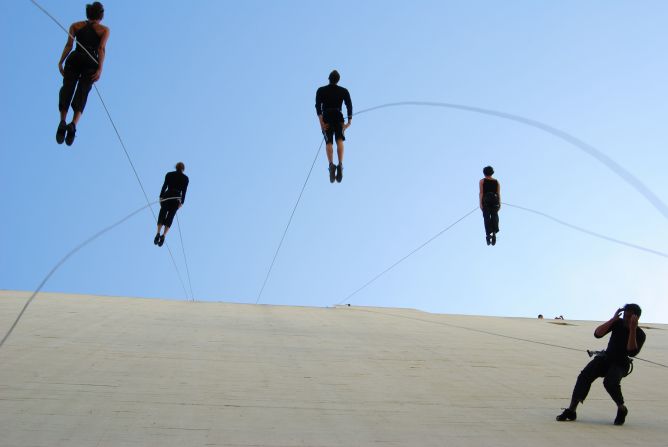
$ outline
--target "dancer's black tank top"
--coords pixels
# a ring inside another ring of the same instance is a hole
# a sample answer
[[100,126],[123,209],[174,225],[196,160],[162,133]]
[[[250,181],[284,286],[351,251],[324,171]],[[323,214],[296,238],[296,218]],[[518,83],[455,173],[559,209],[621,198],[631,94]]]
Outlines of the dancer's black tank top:
[[77,44],[76,50],[85,53],[82,48],[84,48],[92,55],[98,60],[98,50],[101,39],[96,32],[93,26],[93,23],[87,21],[85,25],[77,31],[75,35]]
[[487,178],[483,179],[483,194],[490,192],[495,193],[497,193],[498,189],[498,181],[494,179],[485,179]]

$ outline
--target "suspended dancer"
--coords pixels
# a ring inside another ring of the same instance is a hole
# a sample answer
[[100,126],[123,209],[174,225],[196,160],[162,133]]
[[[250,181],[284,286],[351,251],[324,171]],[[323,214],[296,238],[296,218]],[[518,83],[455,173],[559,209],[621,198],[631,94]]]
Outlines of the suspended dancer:
[[[334,70],[329,75],[329,84],[318,88],[316,95],[316,103],[315,105],[321,129],[325,137],[326,143],[326,151],[329,164],[329,174],[330,182],[334,183],[335,179],[339,184],[342,180],[343,172],[344,143],[345,139],[345,131],[351,124],[353,112],[352,104],[350,95],[347,89],[338,85],[340,78],[338,71]],[[334,165],[333,152],[333,146],[334,140],[336,140],[338,164]],[[345,124],[342,112],[342,104],[345,102],[347,113],[347,121]]]
[[[164,244],[165,238],[171,226],[177,211],[182,207],[184,203],[189,182],[189,178],[184,174],[185,166],[183,162],[178,162],[175,166],[176,171],[168,172],[165,176],[164,182],[160,192],[161,206],[157,223],[157,232],[154,238],[154,244],[160,247]],[[164,226],[164,231],[161,235],[161,233]]]

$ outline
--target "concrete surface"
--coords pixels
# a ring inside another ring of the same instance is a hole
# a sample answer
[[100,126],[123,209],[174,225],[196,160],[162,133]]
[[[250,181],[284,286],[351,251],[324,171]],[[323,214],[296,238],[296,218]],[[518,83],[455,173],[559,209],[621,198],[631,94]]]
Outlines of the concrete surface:
[[[584,349],[604,347],[606,342],[592,338],[596,322],[543,320],[427,314],[416,310],[353,307],[313,308],[187,302],[45,293],[38,296],[0,353],[0,443],[1,447],[77,446],[274,446],[668,446],[668,368],[637,361],[634,373],[621,382],[630,412],[625,427],[612,426],[615,408],[599,381],[594,384],[589,398],[578,412],[578,422],[558,423],[553,419],[567,403],[578,372],[589,361]],[[668,365],[666,325],[642,323],[649,337],[640,357]],[[25,292],[0,292],[0,331],[4,334],[29,294]],[[582,351],[564,349],[550,344],[575,348]]]

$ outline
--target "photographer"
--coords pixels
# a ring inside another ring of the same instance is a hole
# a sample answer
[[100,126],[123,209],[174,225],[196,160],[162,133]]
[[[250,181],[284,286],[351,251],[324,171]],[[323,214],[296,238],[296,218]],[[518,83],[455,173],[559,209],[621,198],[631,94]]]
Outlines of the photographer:
[[[581,372],[577,379],[573,392],[570,406],[563,413],[556,417],[556,421],[572,421],[576,419],[576,409],[579,403],[583,403],[594,380],[599,377],[604,377],[604,387],[618,407],[617,414],[614,421],[614,425],[623,425],[628,413],[621,390],[620,381],[630,372],[631,362],[629,356],[634,357],[639,353],[646,339],[644,331],[637,326],[641,311],[640,305],[634,304],[627,304],[622,308],[618,309],[611,319],[597,327],[594,333],[595,338],[601,338],[611,332],[611,336],[606,350],[596,354],[590,362]],[[619,317],[623,312],[623,318]]]

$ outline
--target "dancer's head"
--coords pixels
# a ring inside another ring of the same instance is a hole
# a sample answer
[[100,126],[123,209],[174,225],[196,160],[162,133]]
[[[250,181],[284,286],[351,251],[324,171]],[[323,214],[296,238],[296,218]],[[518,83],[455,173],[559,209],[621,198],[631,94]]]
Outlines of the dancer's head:
[[340,79],[340,75],[337,70],[333,70],[329,75],[328,79],[329,79],[330,84],[338,84],[338,83]]
[[86,5],[86,15],[89,20],[102,20],[104,15],[104,9],[103,5],[99,2],[94,2],[94,3]]
[[494,173],[494,169],[490,166],[486,166],[483,170],[483,174],[488,177],[493,175]]
[[182,172],[185,170],[185,166],[183,162],[178,162],[175,166],[175,167],[177,171]]

